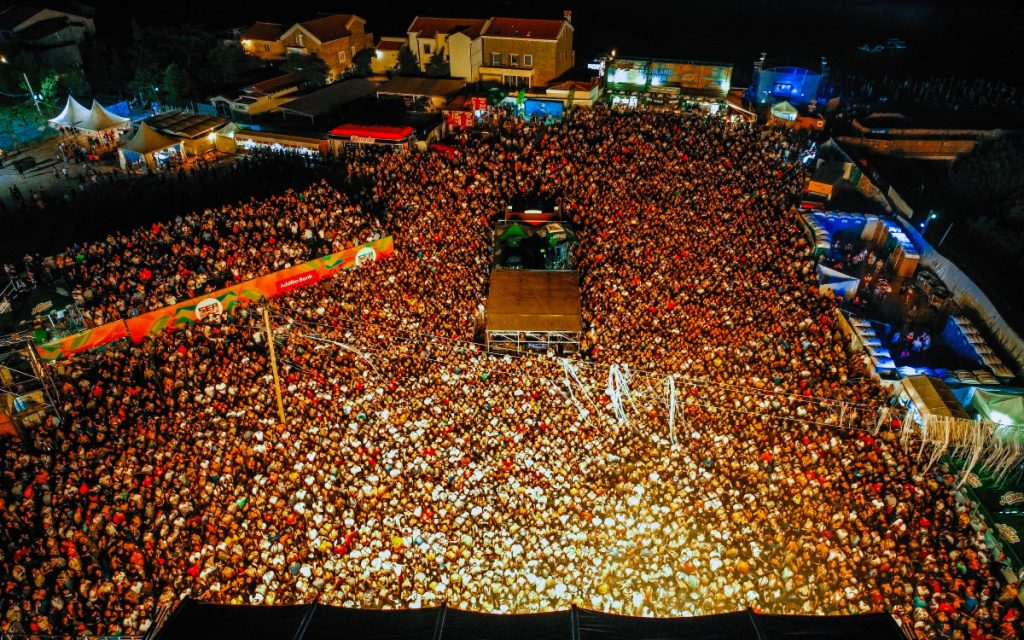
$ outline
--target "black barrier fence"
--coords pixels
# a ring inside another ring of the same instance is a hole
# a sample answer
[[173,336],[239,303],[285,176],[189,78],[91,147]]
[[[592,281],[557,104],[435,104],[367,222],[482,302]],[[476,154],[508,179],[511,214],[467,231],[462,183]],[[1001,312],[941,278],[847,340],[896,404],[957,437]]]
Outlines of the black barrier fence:
[[883,613],[848,616],[791,616],[758,614],[748,611],[694,617],[648,618],[614,615],[578,608],[551,613],[504,615],[478,613],[449,608],[445,606],[421,609],[387,610],[354,609],[318,605],[262,606],[211,604],[186,598],[154,636],[153,640],[225,640],[237,638],[248,640],[824,640],[906,640],[904,635],[891,615]]

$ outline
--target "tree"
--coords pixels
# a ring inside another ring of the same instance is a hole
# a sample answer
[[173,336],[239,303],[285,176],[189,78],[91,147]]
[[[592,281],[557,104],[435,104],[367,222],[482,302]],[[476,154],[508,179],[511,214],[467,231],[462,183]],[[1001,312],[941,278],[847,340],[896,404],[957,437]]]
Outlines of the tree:
[[246,54],[237,42],[224,40],[219,40],[210,51],[208,57],[210,75],[216,78],[221,82],[233,82],[238,80],[242,74],[259,65],[259,60]]
[[980,208],[997,217],[1004,216],[1024,201],[1024,134],[1010,134],[983,140],[969,153],[958,159],[951,167],[951,181],[959,197],[976,209]]
[[282,70],[297,74],[306,85],[321,86],[326,83],[330,70],[326,62],[318,56],[313,54],[289,53],[281,66]]
[[450,66],[448,62],[444,60],[443,54],[439,51],[432,55],[426,66],[426,74],[431,77],[447,77],[450,73]]
[[152,102],[159,99],[159,95],[158,90],[163,81],[163,74],[157,66],[153,65],[148,65],[136,68],[133,78],[127,84],[128,88],[147,102]]
[[41,95],[41,101],[46,107],[46,111],[54,111],[61,105],[69,94],[81,96],[91,93],[91,88],[82,70],[76,67],[72,67],[59,72],[52,71],[42,79],[37,90]]
[[171,103],[180,105],[186,102],[190,96],[191,88],[191,81],[184,69],[177,64],[172,62],[164,69],[162,80],[162,89],[166,94],[167,100]]
[[352,61],[353,62],[352,71],[353,75],[360,77],[365,77],[372,74],[372,62],[376,54],[375,48],[367,48],[361,50],[354,55]]
[[408,46],[404,46],[399,50],[398,57],[397,71],[400,75],[407,76],[411,76],[420,75],[419,63],[415,55]]

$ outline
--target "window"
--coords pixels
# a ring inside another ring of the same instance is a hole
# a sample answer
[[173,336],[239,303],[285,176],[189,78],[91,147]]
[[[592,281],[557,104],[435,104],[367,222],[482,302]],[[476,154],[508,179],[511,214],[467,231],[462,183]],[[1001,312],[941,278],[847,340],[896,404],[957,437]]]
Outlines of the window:
[[502,54],[499,52],[491,52],[491,62],[492,66],[500,66],[502,59]]
[[338,52],[338,59],[340,63],[345,63],[346,61],[346,52],[343,50]]
[[532,54],[524,54],[523,58],[523,62],[524,66],[528,67],[532,67],[533,63],[533,58]]
[[296,44],[299,48],[304,46],[304,38],[303,34],[299,33],[297,34],[296,35]]
[[265,43],[263,46],[265,52],[269,52],[270,50],[270,45],[269,43]]
[[517,54],[510,54],[509,57],[509,64],[512,66],[518,66],[519,60],[519,55]]
[[424,43],[424,53],[428,55],[432,55],[432,46],[430,43],[426,43],[425,45]]

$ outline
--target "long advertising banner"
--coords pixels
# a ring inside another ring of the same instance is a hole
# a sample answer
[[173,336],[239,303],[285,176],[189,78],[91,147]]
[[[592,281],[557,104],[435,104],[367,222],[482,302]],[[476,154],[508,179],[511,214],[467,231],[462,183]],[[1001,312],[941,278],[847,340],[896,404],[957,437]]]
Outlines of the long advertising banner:
[[281,295],[291,290],[308,286],[332,277],[339,271],[354,269],[392,255],[394,251],[393,236],[387,237],[225,288],[167,307],[130,318],[113,322],[36,347],[40,358],[45,361],[56,360],[127,337],[140,344],[147,336],[156,336],[169,328],[178,328],[194,324],[208,318],[231,312],[237,306]]

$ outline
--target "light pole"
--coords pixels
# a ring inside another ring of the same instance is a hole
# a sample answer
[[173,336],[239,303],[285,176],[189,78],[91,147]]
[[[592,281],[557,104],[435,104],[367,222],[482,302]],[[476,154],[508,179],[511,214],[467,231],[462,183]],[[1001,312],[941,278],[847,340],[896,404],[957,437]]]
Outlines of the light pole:
[[28,78],[27,73],[23,73],[23,77],[26,85],[32,98],[38,114],[41,119],[43,119],[43,115],[40,108],[39,103],[39,97],[34,91],[30,83]]
[[920,224],[921,230],[921,234],[923,238],[929,225],[931,221],[938,217],[936,213],[931,212],[924,222]]
[[941,238],[938,243],[937,247],[941,247],[942,244],[946,238],[953,227],[954,223],[952,221],[949,226],[943,234]]

